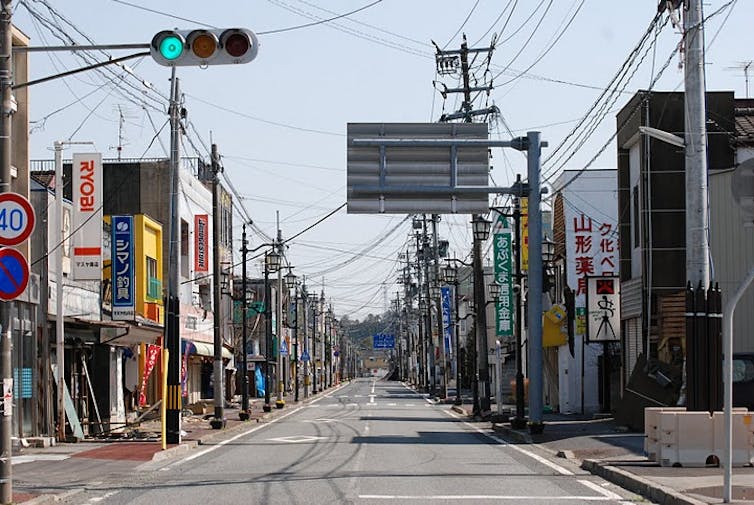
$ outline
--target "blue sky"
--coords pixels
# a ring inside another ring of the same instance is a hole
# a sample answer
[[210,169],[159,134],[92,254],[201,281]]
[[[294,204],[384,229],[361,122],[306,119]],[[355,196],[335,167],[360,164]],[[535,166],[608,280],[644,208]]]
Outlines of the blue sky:
[[[495,88],[478,106],[497,104],[502,116],[490,126],[494,137],[505,138],[538,129],[553,148],[561,142],[600,95],[649,26],[658,1],[605,2],[594,0],[383,0],[349,17],[300,29],[264,34],[347,13],[375,1],[260,0],[227,2],[79,0],[64,2],[28,0],[14,3],[14,22],[37,46],[62,44],[49,28],[82,44],[96,44],[147,43],[158,30],[176,28],[244,26],[258,33],[261,45],[257,60],[242,66],[178,69],[192,127],[184,154],[205,156],[211,140],[218,144],[226,173],[258,227],[274,236],[276,214],[279,210],[283,238],[294,235],[345,202],[345,129],[348,122],[426,122],[459,108],[454,95],[444,101],[432,84],[436,77],[432,39],[442,48],[457,49],[465,32],[472,47],[489,45],[493,32],[500,34],[489,69]],[[147,57],[130,61],[131,76],[112,66],[114,73],[90,72],[31,87],[31,157],[50,158],[54,140],[94,141],[105,157],[115,157],[122,115],[123,158],[167,157],[168,129],[151,142],[165,122],[170,72]],[[409,225],[401,215],[357,216],[340,212],[292,242],[288,254],[298,273],[308,275],[310,285],[324,286],[337,314],[355,317],[383,311],[386,291],[393,298],[397,252],[405,250]],[[679,31],[668,24],[652,35],[623,91],[607,104],[605,119],[585,141],[563,150],[567,155],[544,167],[547,174],[567,169],[615,167],[614,142],[592,162],[615,130],[615,114],[636,89],[645,89],[668,60],[655,90],[682,90],[678,55],[668,58],[681,39]],[[734,90],[738,98],[746,95],[742,63],[754,59],[750,26],[754,5],[743,0],[712,16],[706,24],[708,90]],[[82,59],[65,53],[33,53],[30,62],[31,79],[82,66]],[[493,178],[498,185],[508,185],[518,173],[525,174],[525,159],[519,152],[493,152]],[[439,230],[459,257],[469,249],[468,216],[444,216]],[[710,15],[730,2],[714,0],[705,3],[705,15]],[[482,80],[486,66],[479,60],[476,75]],[[441,80],[449,87],[457,86],[456,77]],[[252,248],[264,240],[251,235]],[[241,220],[237,218],[236,237],[239,241]],[[116,57],[128,52],[108,51]]]

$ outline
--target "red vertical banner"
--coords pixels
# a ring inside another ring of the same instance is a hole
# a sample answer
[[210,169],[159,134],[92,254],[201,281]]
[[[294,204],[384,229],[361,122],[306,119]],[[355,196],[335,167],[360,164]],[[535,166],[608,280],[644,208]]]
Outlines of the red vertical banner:
[[200,215],[195,215],[194,232],[194,243],[195,247],[194,256],[194,270],[197,272],[208,272],[209,267],[208,263],[208,234],[209,222],[207,213]]
[[190,351],[191,346],[187,343],[181,365],[181,397],[188,398],[187,379],[187,372],[188,362]]
[[157,345],[147,345],[145,364],[144,373],[142,378],[139,396],[139,406],[145,405],[147,401],[146,396],[146,390],[148,379],[156,364],[160,356],[162,347]]

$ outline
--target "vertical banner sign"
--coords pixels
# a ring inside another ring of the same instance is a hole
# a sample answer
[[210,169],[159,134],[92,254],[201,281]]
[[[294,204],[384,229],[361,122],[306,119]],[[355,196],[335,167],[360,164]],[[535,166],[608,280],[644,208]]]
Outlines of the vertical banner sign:
[[587,276],[587,338],[589,342],[599,342],[620,341],[620,310],[619,281],[618,277],[597,277]]
[[195,238],[194,243],[195,247],[194,256],[195,261],[194,270],[197,272],[208,272],[209,267],[208,262],[208,234],[209,222],[207,213],[200,215],[195,215],[194,232]]
[[441,287],[442,310],[442,314],[444,333],[445,352],[450,356],[452,353],[453,346],[451,344],[452,339],[451,308],[451,288],[448,286]]
[[528,254],[529,237],[528,216],[529,218],[528,209],[528,198],[523,196],[520,200],[520,211],[521,237],[521,246],[519,249],[521,256],[521,272],[528,272],[529,257]]
[[112,320],[133,320],[135,316],[134,269],[134,247],[133,216],[121,216],[113,215],[111,228],[112,242],[111,250],[112,262],[111,272],[112,276]]
[[191,345],[187,343],[181,365],[181,397],[188,398],[187,380],[188,366],[188,361],[191,349]]
[[493,225],[494,271],[496,283],[500,285],[500,292],[496,307],[496,335],[502,337],[513,337],[513,283],[512,260],[512,231],[507,218],[499,213],[497,219]]
[[102,158],[100,153],[75,153],[72,158],[73,207],[74,211],[73,220],[74,227],[73,268],[73,279],[78,280],[101,280],[102,272],[101,260],[103,219],[102,208]]
[[147,345],[144,371],[141,383],[139,395],[139,406],[145,405],[147,401],[146,394],[146,389],[149,377],[157,362],[161,353],[161,346],[157,345]]

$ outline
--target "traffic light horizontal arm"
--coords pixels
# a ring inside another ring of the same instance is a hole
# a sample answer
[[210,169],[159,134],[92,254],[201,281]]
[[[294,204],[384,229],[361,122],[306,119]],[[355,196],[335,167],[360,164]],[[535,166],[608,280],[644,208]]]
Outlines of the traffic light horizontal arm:
[[101,62],[88,66],[53,75],[27,82],[18,84],[12,86],[12,89],[18,89],[46,82],[63,77],[94,69],[139,57],[149,56],[151,52],[141,52]]
[[116,50],[139,49],[150,49],[150,43],[131,43],[129,44],[118,44],[96,45],[74,45],[52,46],[25,46],[27,47],[17,46],[19,47],[13,46],[13,52],[54,52],[67,51],[74,52],[79,51],[102,50]]

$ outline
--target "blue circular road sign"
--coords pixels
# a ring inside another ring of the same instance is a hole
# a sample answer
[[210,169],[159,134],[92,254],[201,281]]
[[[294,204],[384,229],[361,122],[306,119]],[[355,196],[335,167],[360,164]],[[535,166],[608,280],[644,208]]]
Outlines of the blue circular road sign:
[[28,283],[29,277],[29,269],[28,262],[21,253],[14,249],[10,248],[0,248],[0,300],[8,301],[17,298],[25,289]]

